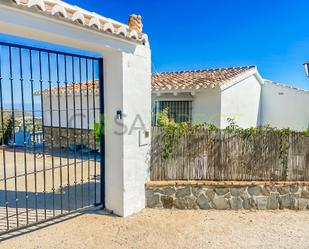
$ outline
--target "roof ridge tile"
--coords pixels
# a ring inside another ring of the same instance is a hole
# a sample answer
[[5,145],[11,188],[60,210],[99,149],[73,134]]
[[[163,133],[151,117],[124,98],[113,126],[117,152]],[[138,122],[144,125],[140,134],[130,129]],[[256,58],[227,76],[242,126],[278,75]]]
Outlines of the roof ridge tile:
[[256,66],[242,66],[238,67],[218,68],[209,69],[189,70],[185,71],[163,72],[159,72],[153,73],[152,78],[152,88],[158,90],[179,88],[184,89],[190,89],[200,87],[204,88],[210,86],[214,87],[222,85],[229,81],[246,72],[252,69],[256,69]]

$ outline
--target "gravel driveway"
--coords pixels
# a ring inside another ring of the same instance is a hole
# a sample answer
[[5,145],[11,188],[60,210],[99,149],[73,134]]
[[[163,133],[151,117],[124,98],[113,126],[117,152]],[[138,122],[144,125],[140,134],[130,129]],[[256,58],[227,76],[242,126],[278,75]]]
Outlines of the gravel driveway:
[[210,248],[309,248],[309,212],[283,211],[196,211],[158,210],[146,209],[141,212],[126,218],[119,218],[98,212],[86,213],[73,219],[56,224],[0,243],[1,249],[55,248],[59,249],[66,248],[78,249],[83,248],[91,249],[100,248],[144,248]]

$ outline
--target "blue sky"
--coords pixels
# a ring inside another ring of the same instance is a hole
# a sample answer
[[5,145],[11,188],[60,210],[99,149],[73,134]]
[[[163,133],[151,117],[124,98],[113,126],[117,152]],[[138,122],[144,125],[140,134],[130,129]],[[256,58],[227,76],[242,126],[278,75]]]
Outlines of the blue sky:
[[137,0],[104,0],[99,1],[79,0],[67,0],[71,3],[125,23],[129,15],[134,13],[143,15],[144,30],[149,34],[152,50],[153,71],[166,71],[200,69],[249,65],[256,65],[264,78],[304,88],[309,90],[309,80],[305,76],[302,64],[309,59],[309,27],[308,23],[309,9],[309,0],[303,0],[239,0],[235,1],[225,0],[216,1],[204,0],[187,1],[183,0],[164,0],[147,1]]

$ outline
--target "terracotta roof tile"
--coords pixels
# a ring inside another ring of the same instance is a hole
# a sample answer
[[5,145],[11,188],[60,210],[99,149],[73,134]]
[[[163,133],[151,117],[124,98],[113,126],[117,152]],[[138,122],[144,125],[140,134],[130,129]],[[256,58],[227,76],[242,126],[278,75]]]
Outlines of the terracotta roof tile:
[[196,89],[210,87],[220,86],[235,78],[248,71],[257,68],[254,66],[246,66],[248,67],[225,68],[191,71],[170,72],[164,73],[154,73],[152,76],[152,90],[161,90],[184,89]]
[[[62,84],[59,88],[59,94],[72,94],[74,89],[75,94],[78,95],[81,91],[83,94],[87,94],[87,86],[88,88],[88,93],[91,94],[93,93],[93,88],[97,94],[99,91],[99,81],[97,80],[93,81],[88,81],[88,84],[84,82],[85,83],[71,83],[66,86]],[[53,96],[54,95],[58,95],[58,87],[52,87],[51,89],[47,88],[43,90],[43,95],[50,95],[50,90]],[[38,91],[34,93],[34,96],[40,96],[41,92],[39,91]]]
[[104,17],[100,15],[86,10],[76,6],[72,5],[60,0],[5,0],[14,6],[23,9],[34,10],[46,14],[63,21],[69,21],[77,25],[81,25],[110,35],[114,35],[120,38],[126,39],[146,44],[148,43],[148,36],[140,31],[135,27],[140,27],[143,25],[135,22],[141,20],[141,16],[133,15],[129,18],[135,20],[134,25],[136,26],[129,26],[116,21],[109,18]]
[[[163,73],[156,73],[152,74],[152,90],[161,90],[184,89],[197,89],[202,88],[219,86],[223,85],[233,79],[248,71],[257,68],[254,66],[247,66],[249,67],[225,68],[204,70],[190,71],[186,71]],[[80,94],[80,87],[83,94],[87,94],[87,85],[88,87],[88,93],[92,93],[94,87],[96,94],[99,90],[99,80],[94,80],[94,86],[92,81],[89,81],[88,84],[84,83],[80,84],[81,83],[71,83],[67,85],[67,93],[69,94],[73,93],[73,88],[76,94]],[[59,88],[59,94],[66,94],[66,87],[62,84]],[[58,95],[58,88],[54,86],[51,90],[53,95]],[[43,95],[50,95],[50,89],[48,88],[43,90]],[[40,95],[39,91],[33,94],[36,95]]]

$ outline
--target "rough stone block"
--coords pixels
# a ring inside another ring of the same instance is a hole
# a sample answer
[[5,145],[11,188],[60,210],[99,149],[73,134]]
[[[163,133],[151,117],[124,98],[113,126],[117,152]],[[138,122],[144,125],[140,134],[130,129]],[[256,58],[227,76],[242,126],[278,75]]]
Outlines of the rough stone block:
[[252,187],[248,187],[248,193],[252,196],[257,196],[261,195],[262,187],[260,186],[250,186]]
[[291,185],[290,188],[290,192],[293,193],[297,193],[299,190],[299,186],[297,185]]
[[201,194],[205,192],[205,188],[201,187],[192,187],[192,193],[195,197],[199,197]]
[[270,195],[267,202],[267,209],[270,209],[275,210],[279,208],[279,194],[277,193],[270,193]]
[[268,186],[264,186],[266,187],[263,187],[261,192],[263,196],[269,196],[271,192],[270,188]]
[[146,201],[147,207],[151,208],[160,207],[161,205],[160,201],[160,197],[159,195],[154,193],[154,191],[150,189],[149,189],[147,190],[146,191]]
[[184,197],[186,198],[181,198],[175,199],[173,203],[174,203],[174,207],[178,209],[196,209],[197,207],[196,202],[196,198],[192,197]]
[[290,194],[285,194],[287,195],[280,196],[279,202],[280,206],[280,209],[285,209],[283,208],[292,209],[295,207],[295,198]]
[[304,210],[309,208],[309,199],[300,198],[298,201],[298,209],[300,210]]
[[230,192],[233,197],[240,197],[245,191],[245,189],[243,188],[230,188]]
[[231,209],[236,210],[242,209],[243,207],[243,200],[239,197],[232,197],[229,201]]
[[309,199],[309,192],[306,190],[302,190],[301,193],[301,198],[308,199]]
[[215,191],[217,194],[217,195],[222,196],[227,195],[225,194],[229,193],[229,188],[216,188]]
[[172,197],[162,196],[161,197],[161,202],[163,206],[163,208],[170,209],[173,207],[173,199]]
[[288,186],[279,186],[281,187],[277,187],[277,190],[280,194],[281,195],[289,194],[290,192],[290,187]]
[[221,210],[225,210],[230,209],[230,207],[228,201],[228,200],[221,196],[218,197],[213,199],[213,202],[212,202],[215,209]]
[[266,210],[267,208],[268,198],[270,197],[266,197],[265,196],[261,197],[256,197],[256,199],[257,209],[262,210]]
[[196,204],[200,207],[198,208],[205,210],[210,209],[212,208],[207,198],[204,194],[201,194],[198,198],[196,202],[198,203]]
[[243,205],[244,209],[249,210],[255,208],[256,205],[254,200],[252,199],[244,199],[243,201]]
[[248,199],[250,199],[251,198],[249,194],[246,189],[244,189],[244,193],[243,191],[240,196],[243,200]]
[[171,195],[175,194],[176,191],[174,187],[168,187],[166,188],[158,189],[155,191],[161,194],[167,196],[173,196]]
[[188,196],[192,195],[191,194],[191,187],[189,186],[185,186],[187,187],[179,188],[176,190],[176,198],[182,198]]
[[215,198],[216,194],[213,190],[209,189],[208,190],[207,189],[205,193],[209,200],[211,201]]

